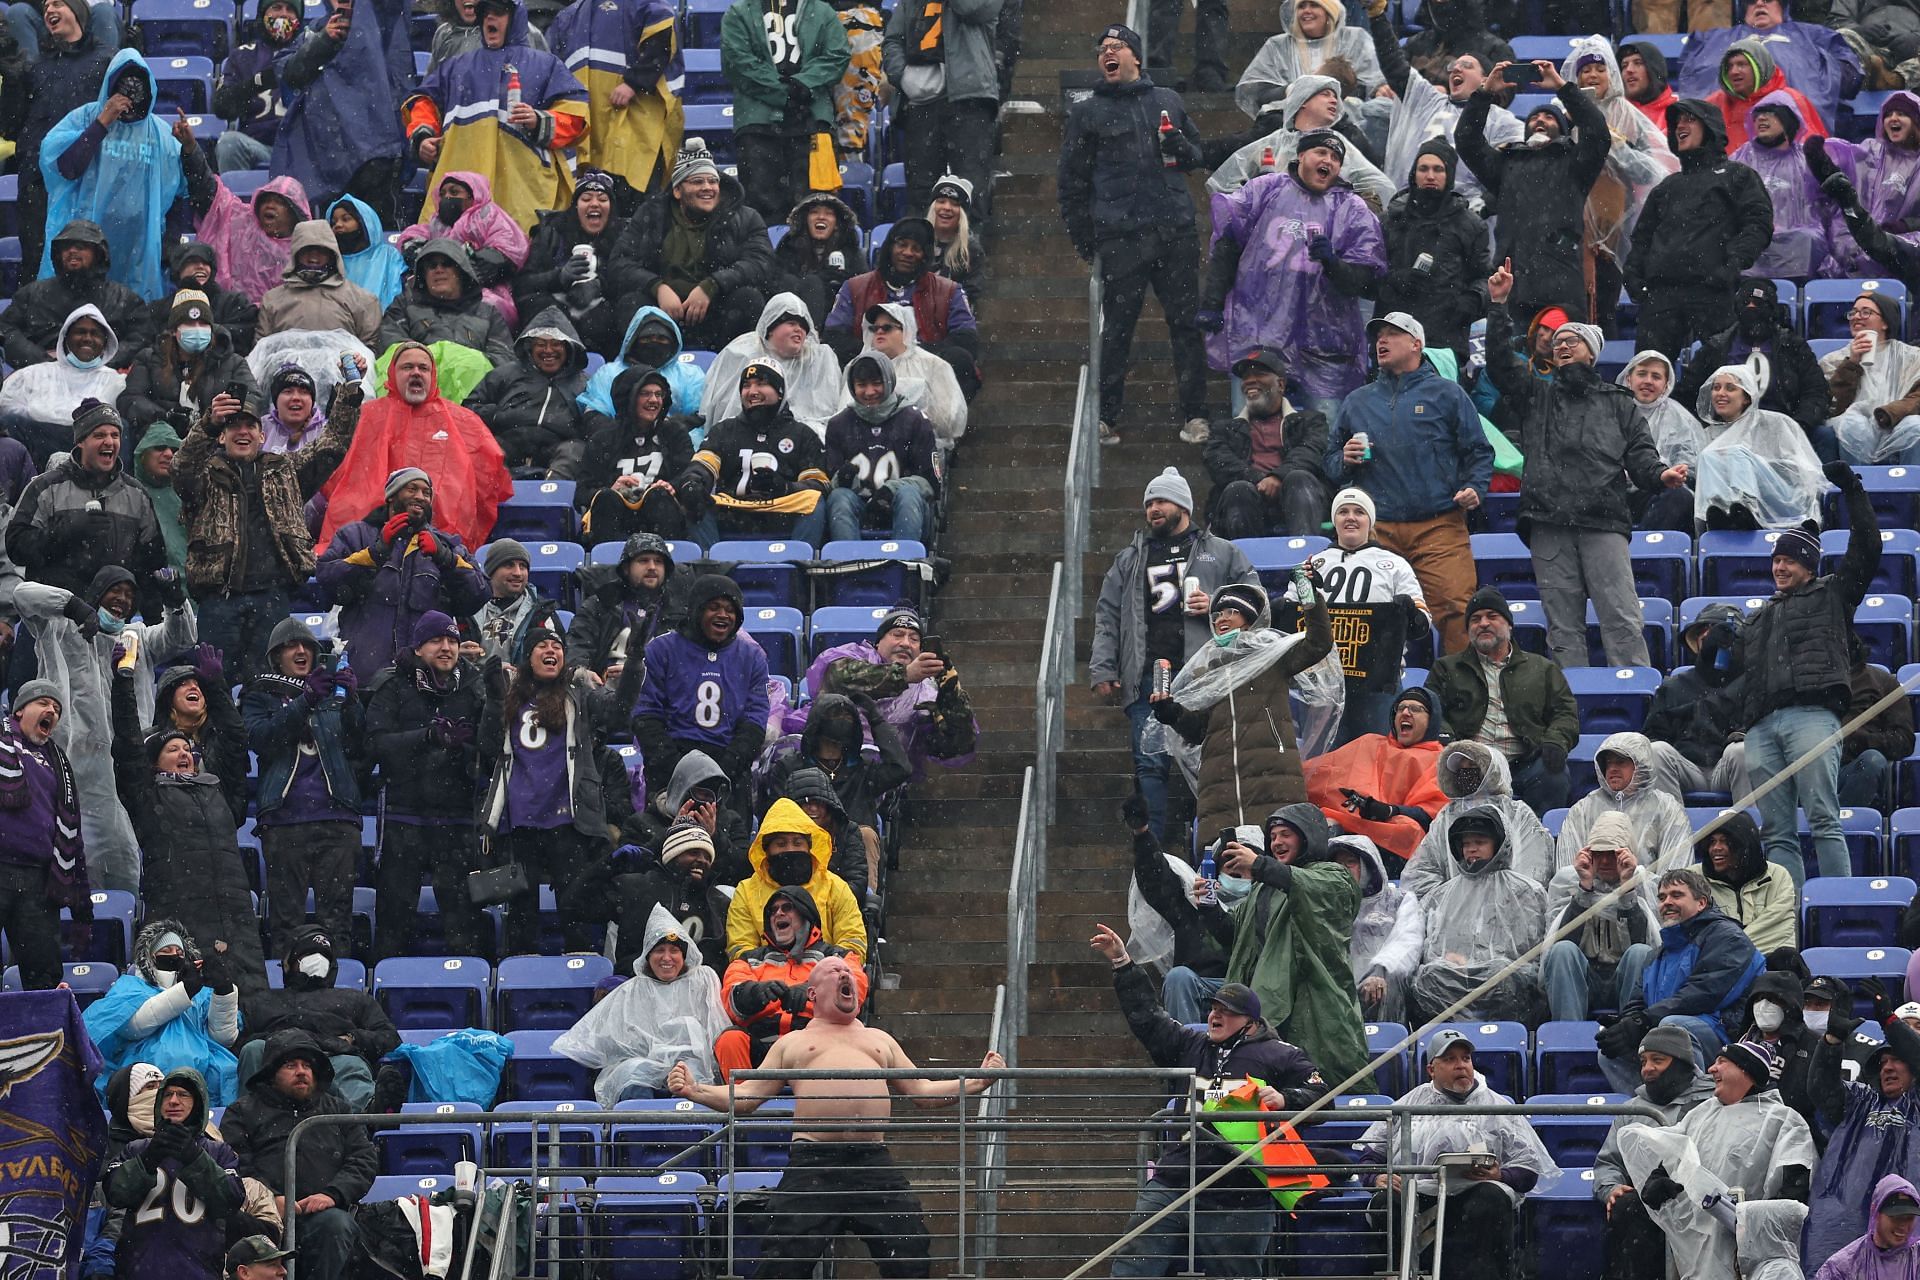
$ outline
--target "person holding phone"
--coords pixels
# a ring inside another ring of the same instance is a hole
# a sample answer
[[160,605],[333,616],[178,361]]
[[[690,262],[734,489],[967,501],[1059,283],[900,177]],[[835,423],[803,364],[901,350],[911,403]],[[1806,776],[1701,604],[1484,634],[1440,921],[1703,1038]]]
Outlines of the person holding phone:
[[257,385],[245,359],[236,351],[231,335],[213,323],[212,303],[204,291],[184,288],[174,294],[166,325],[154,343],[136,356],[117,405],[130,431],[138,434],[157,421],[169,421],[183,437],[197,417],[206,414],[223,421],[241,409]]

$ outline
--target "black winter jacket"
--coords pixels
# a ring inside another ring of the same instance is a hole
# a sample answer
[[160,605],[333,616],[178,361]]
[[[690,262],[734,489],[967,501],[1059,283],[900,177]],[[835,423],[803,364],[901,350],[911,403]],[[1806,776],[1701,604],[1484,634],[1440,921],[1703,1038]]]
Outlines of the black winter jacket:
[[[7,552],[29,578],[77,593],[85,592],[98,570],[115,564],[133,573],[144,613],[151,593],[141,591],[141,584],[151,583],[151,573],[167,564],[166,550],[150,497],[126,473],[116,470],[103,475],[87,471],[69,455],[61,455],[52,466],[28,483],[13,511],[5,537]],[[89,501],[99,501],[101,511],[85,510]]]
[[1825,707],[1837,716],[1844,715],[1852,693],[1847,638],[1851,630],[1853,616],[1877,571],[1881,555],[1881,542],[1874,509],[1865,491],[1857,488],[1846,494],[1850,533],[1846,552],[1838,569],[1789,592],[1775,595],[1746,622],[1736,647],[1736,661],[1746,673],[1742,724],[1749,729],[1777,708],[1792,706]]
[[[435,689],[425,677],[426,668],[411,651],[400,653],[395,665],[377,673],[366,692],[366,749],[378,764],[385,784],[386,807],[390,812],[462,825],[472,822],[478,763],[477,741],[481,731],[485,700],[480,669],[467,662],[459,663],[446,690]],[[433,720],[443,718],[470,723],[475,735],[462,747],[442,746],[429,732]]]
[[676,869],[660,865],[657,852],[625,846],[592,865],[572,882],[559,907],[587,923],[615,922],[619,927],[614,966],[616,974],[629,975],[643,954],[642,945],[653,906],[664,906],[702,946],[703,961],[717,973],[724,973],[729,962],[724,943],[729,900],[713,884],[711,875],[697,884]]
[[327,1055],[353,1053],[373,1064],[398,1047],[401,1039],[387,1014],[374,997],[361,990],[334,986],[339,962],[330,959],[325,977],[317,979],[298,973],[294,966],[295,957],[311,950],[310,939],[325,932],[318,925],[307,925],[296,931],[283,959],[286,987],[254,993],[242,1001],[243,1041],[264,1040],[288,1031],[300,1031],[311,1035]]
[[[1268,474],[1252,466],[1251,421],[1243,415],[1213,422],[1203,456],[1211,484],[1205,511],[1210,521],[1217,498],[1226,486],[1238,480],[1256,484]],[[1330,428],[1325,414],[1312,410],[1297,410],[1283,418],[1281,466],[1274,474],[1283,479],[1289,474],[1300,470],[1322,480],[1321,467],[1327,448]]]
[[1721,759],[1733,733],[1743,730],[1742,711],[1745,677],[1739,676],[1722,686],[1711,685],[1697,666],[1668,676],[1657,689],[1642,731],[1653,741],[1668,743],[1694,764],[1709,770]]
[[[1422,146],[1420,154],[1438,153],[1448,166],[1448,187],[1439,192],[1404,189],[1391,200],[1382,220],[1388,263],[1388,273],[1378,278],[1370,295],[1377,299],[1376,314],[1404,310],[1422,323],[1428,344],[1465,351],[1471,324],[1487,312],[1488,238],[1486,223],[1453,186],[1457,161],[1451,147],[1437,139]],[[1432,256],[1430,271],[1416,271],[1415,262],[1424,253]]]
[[[139,353],[116,404],[135,440],[150,425],[184,410],[184,415],[174,421],[177,432],[185,437],[193,421],[210,413],[212,400],[231,384],[240,384],[250,396],[259,389],[247,362],[236,350],[230,333],[215,326],[211,345],[195,367],[177,364],[167,358],[167,344],[163,337]],[[180,396],[185,383],[190,404],[183,407]]]
[[1186,967],[1203,977],[1222,979],[1226,971],[1227,953],[1215,940],[1208,925],[1193,902],[1184,882],[1169,866],[1158,842],[1149,831],[1135,833],[1133,844],[1133,879],[1146,903],[1167,922],[1173,937],[1173,951],[1166,964]]
[[878,803],[888,792],[911,778],[913,768],[898,734],[869,698],[861,697],[864,708],[843,694],[823,693],[813,702],[801,735],[800,749],[777,757],[769,767],[762,789],[761,812],[786,793],[788,778],[797,770],[811,768],[827,772],[819,757],[819,746],[828,721],[837,717],[863,726],[877,751],[877,759],[856,750],[846,755],[837,771],[828,775],[846,813],[855,824],[870,826],[875,824]]
[[1582,262],[1586,199],[1606,162],[1611,137],[1607,120],[1588,93],[1569,83],[1557,91],[1557,98],[1571,120],[1578,140],[1566,136],[1536,150],[1519,143],[1495,149],[1485,138],[1486,118],[1495,98],[1483,89],[1472,94],[1456,125],[1454,136],[1460,157],[1479,179],[1489,198],[1489,216],[1498,219],[1494,260],[1511,259],[1515,278],[1513,300],[1534,306],[1558,303],[1579,317],[1589,314]]
[[[483,295],[483,287],[472,266],[467,249],[455,241],[438,237],[423,243],[407,285],[382,314],[378,345],[383,350],[403,340],[429,344],[448,340],[482,353],[497,367],[514,358],[513,336],[502,314]],[[462,276],[463,288],[458,300],[444,300],[430,296],[425,287],[425,273],[417,266],[422,258],[435,254],[449,258]]]
[[[1175,91],[1157,86],[1144,74],[1128,84],[1098,84],[1087,98],[1069,107],[1057,175],[1059,207],[1075,250],[1089,259],[1101,242],[1144,232],[1178,236],[1193,233],[1195,212],[1185,173],[1200,163],[1200,135]],[[1169,116],[1185,146],[1177,168],[1166,167],[1160,148],[1158,126],[1162,112]]]
[[[1783,325],[1770,338],[1770,379],[1758,407],[1788,415],[1810,431],[1824,423],[1829,416],[1830,390],[1827,378],[1807,342]],[[1733,327],[1704,339],[1680,376],[1671,396],[1683,408],[1696,405],[1701,388],[1714,371],[1729,363],[1740,363],[1745,357],[1735,358],[1730,354],[1738,332]]]
[[698,416],[663,415],[644,436],[631,408],[636,390],[650,370],[629,367],[616,378],[611,391],[618,413],[612,417],[594,410],[586,414],[583,428],[588,438],[585,456],[576,475],[576,501],[584,508],[598,492],[623,475],[636,475],[650,483],[661,478],[671,482],[683,473],[695,453],[690,431],[701,423]]
[[[369,1190],[379,1169],[379,1156],[364,1126],[345,1124],[314,1126],[303,1132],[295,1158],[295,1185],[284,1187],[286,1145],[296,1125],[310,1116],[350,1114],[348,1103],[330,1089],[333,1074],[324,1051],[305,1030],[282,1031],[267,1042],[264,1069],[247,1082],[246,1091],[224,1112],[220,1128],[239,1159],[241,1175],[256,1179],[291,1202],[315,1194],[328,1194],[340,1208],[350,1211]],[[312,1054],[317,1090],[305,1103],[297,1102],[273,1089],[270,1076],[279,1059],[292,1050]]]
[[[1766,248],[1773,235],[1773,208],[1765,184],[1752,168],[1726,158],[1726,131],[1721,112],[1712,104],[1696,99],[1680,99],[1667,108],[1668,143],[1680,160],[1680,171],[1665,178],[1649,193],[1633,234],[1625,269],[1626,285],[1632,297],[1644,298],[1650,288],[1683,291],[1707,289],[1728,291]],[[1680,152],[1675,135],[1677,122],[1684,115],[1703,122],[1706,139],[1693,151]]]
[[[722,295],[741,288],[768,290],[775,273],[772,247],[762,215],[745,203],[745,191],[734,177],[722,175],[720,202],[707,222],[704,265],[706,278],[712,279]],[[662,254],[676,203],[669,193],[663,193],[645,202],[627,223],[616,243],[609,277],[614,297],[618,298],[622,327],[639,307],[654,303],[657,287],[666,273]]]
[[1815,1100],[1810,1090],[1813,1055],[1822,1036],[1807,1027],[1803,1019],[1803,989],[1798,974],[1782,971],[1762,972],[1753,982],[1739,1026],[1728,1025],[1726,1029],[1730,1038],[1759,1040],[1763,1038],[1754,1021],[1752,1012],[1754,1001],[1765,999],[1785,1009],[1785,1019],[1777,1031],[1778,1039],[1770,1042],[1782,1065],[1777,1084],[1782,1101],[1799,1113],[1817,1133]]
[[127,361],[151,344],[158,332],[146,303],[131,289],[107,278],[105,265],[71,276],[59,272],[22,284],[7,310],[0,314],[0,336],[7,364],[16,369],[50,360],[67,317],[80,306],[92,304],[102,312],[118,343],[119,359]]
[[[608,358],[615,357],[621,336],[616,323],[618,300],[608,292],[609,269],[623,223],[617,215],[610,217],[607,226],[596,236],[588,234],[580,224],[572,206],[543,215],[533,231],[527,260],[512,282],[517,311],[522,317],[536,314],[551,306],[562,310],[588,349]],[[593,247],[598,266],[597,279],[570,286],[561,278],[561,268],[582,243]]]
[[1627,481],[1646,491],[1659,492],[1664,466],[1633,395],[1613,383],[1601,380],[1591,365],[1568,365],[1544,379],[1537,377],[1514,345],[1511,315],[1506,305],[1495,304],[1490,311],[1487,347],[1488,371],[1502,397],[1518,408],[1522,451],[1525,458],[1517,531],[1526,539],[1534,523],[1626,534],[1634,527]]
[[[215,279],[211,279],[196,288],[207,296],[211,311],[211,322],[218,329],[224,329],[234,351],[244,357],[252,351],[255,341],[259,309],[243,292],[221,288]],[[181,289],[196,287],[181,285],[176,278],[169,280],[170,293],[148,305],[146,333],[156,335],[166,330],[173,306],[172,295]]]
[[[584,449],[583,413],[575,400],[586,386],[586,350],[573,324],[559,307],[547,306],[527,324],[515,344],[516,359],[497,366],[483,378],[462,404],[485,421],[503,452],[509,469],[545,470],[558,462],[568,471]],[[532,363],[531,341],[535,336],[549,337],[558,334],[569,343],[569,355],[558,373],[549,376]],[[555,454],[563,445],[575,445],[573,460]]]
[[622,631],[630,631],[625,651],[631,661],[640,661],[647,640],[676,627],[685,617],[685,590],[691,581],[691,576],[669,577],[657,592],[628,586],[618,566],[584,566],[575,574],[581,591],[579,608],[566,636],[568,662],[601,673],[611,660],[612,647]]

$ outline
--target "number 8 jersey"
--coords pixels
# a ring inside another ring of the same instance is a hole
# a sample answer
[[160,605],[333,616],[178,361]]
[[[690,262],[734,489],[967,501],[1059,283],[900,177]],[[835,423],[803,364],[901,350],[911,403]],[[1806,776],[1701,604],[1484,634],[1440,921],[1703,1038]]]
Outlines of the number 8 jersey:
[[[636,732],[646,753],[650,778],[657,770],[663,778],[687,748],[706,748],[731,776],[736,776],[762,744],[769,711],[767,692],[768,668],[765,652],[737,630],[716,644],[703,630],[706,607],[717,599],[730,599],[739,618],[745,618],[739,587],[722,575],[703,575],[695,580],[689,592],[687,617],[676,631],[657,636],[646,645],[646,677],[635,712]],[[725,752],[743,728],[754,730],[743,736],[743,760],[730,760]],[[663,738],[675,744],[668,759],[656,760]]]

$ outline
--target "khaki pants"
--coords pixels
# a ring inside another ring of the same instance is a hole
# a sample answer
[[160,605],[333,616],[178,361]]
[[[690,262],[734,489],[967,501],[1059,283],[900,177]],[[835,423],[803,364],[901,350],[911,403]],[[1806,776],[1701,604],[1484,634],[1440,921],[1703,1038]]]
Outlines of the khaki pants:
[[1479,583],[1463,514],[1457,510],[1427,520],[1377,523],[1374,532],[1377,542],[1407,559],[1414,569],[1426,603],[1440,633],[1442,654],[1456,653],[1465,647],[1465,606]]
[[[1635,31],[1641,33],[1674,33],[1682,29],[1677,25],[1683,0],[1633,0],[1631,8]],[[1732,23],[1732,0],[1684,0],[1688,32],[1727,27]]]

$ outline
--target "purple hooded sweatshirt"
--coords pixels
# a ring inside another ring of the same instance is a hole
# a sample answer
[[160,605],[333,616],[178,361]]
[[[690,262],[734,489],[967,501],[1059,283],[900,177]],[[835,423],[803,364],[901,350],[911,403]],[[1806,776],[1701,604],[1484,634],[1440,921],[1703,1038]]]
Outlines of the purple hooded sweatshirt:
[[1227,235],[1244,247],[1234,285],[1224,301],[1224,329],[1207,337],[1209,366],[1227,370],[1234,353],[1265,345],[1287,354],[1295,376],[1307,395],[1341,397],[1366,381],[1363,299],[1340,292],[1307,250],[1311,236],[1326,234],[1340,260],[1384,273],[1387,264],[1380,222],[1358,194],[1341,182],[1317,196],[1287,173],[1260,176],[1234,192],[1212,196],[1213,245]]
[[1880,1249],[1874,1242],[1875,1223],[1881,1206],[1890,1196],[1900,1192],[1920,1200],[1920,1193],[1911,1182],[1901,1176],[1889,1174],[1880,1179],[1875,1188],[1864,1234],[1829,1258],[1816,1273],[1815,1280],[1920,1280],[1920,1230],[1911,1234],[1906,1243],[1890,1249]]
[[[1750,270],[1753,275],[1801,280],[1842,274],[1832,257],[1828,228],[1838,212],[1820,188],[1798,144],[1803,124],[1796,104],[1790,95],[1776,90],[1760,98],[1746,114],[1750,140],[1735,151],[1731,159],[1754,169],[1765,183],[1774,208],[1774,235],[1770,244]],[[1789,117],[1786,142],[1776,147],[1763,146],[1753,134],[1754,118],[1762,111],[1778,108]]]
[[[1888,141],[1886,125],[1890,114],[1903,114],[1920,125],[1920,97],[1903,89],[1890,94],[1880,110],[1874,138],[1856,144],[1829,137],[1824,150],[1854,182],[1864,208],[1874,222],[1906,242],[1920,248],[1920,126],[1915,129],[1916,144],[1902,147]],[[1883,269],[1860,250],[1844,227],[1844,219],[1836,216],[1829,225],[1835,257],[1846,275],[1877,276]]]

